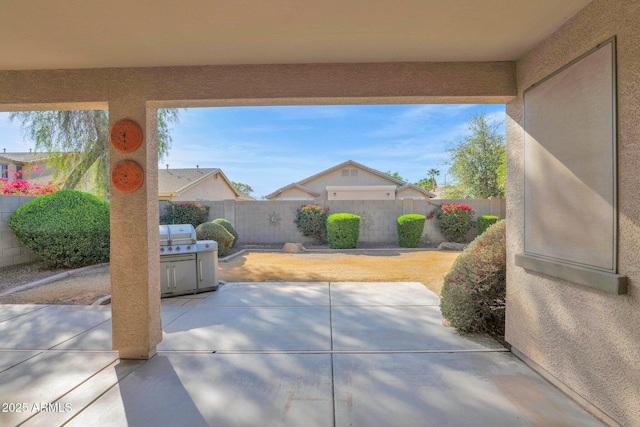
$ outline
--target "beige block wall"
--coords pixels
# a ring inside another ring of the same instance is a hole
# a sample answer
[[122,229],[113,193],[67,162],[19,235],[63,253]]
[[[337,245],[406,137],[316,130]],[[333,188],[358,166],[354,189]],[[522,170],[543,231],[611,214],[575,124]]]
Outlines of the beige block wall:
[[34,198],[29,196],[18,196],[0,195],[0,268],[37,261],[40,259],[37,255],[20,243],[15,237],[7,224],[8,217],[17,209],[21,206]]
[[[640,297],[638,285],[640,278],[640,194],[637,189],[640,152],[640,2],[620,0],[595,0],[559,30],[541,43],[517,63],[518,99],[507,105],[508,196],[507,203],[508,229],[507,314],[506,339],[514,348],[590,403],[604,417],[624,425],[640,425]],[[523,90],[613,36],[617,36],[618,130],[618,252],[619,273],[629,276],[629,294],[618,296],[527,271],[514,265],[514,255],[523,252],[524,208],[522,189],[524,161],[523,156]]]

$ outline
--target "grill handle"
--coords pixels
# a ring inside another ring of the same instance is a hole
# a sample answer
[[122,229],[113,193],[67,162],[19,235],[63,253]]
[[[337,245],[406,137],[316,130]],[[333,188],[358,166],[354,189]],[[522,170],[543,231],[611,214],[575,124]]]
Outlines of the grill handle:
[[203,273],[203,260],[199,260],[199,280],[202,281],[204,280]]
[[170,272],[170,267],[168,266],[166,266],[166,276],[167,280],[168,290],[171,291],[171,287]]
[[174,265],[173,267],[173,279],[174,287],[177,286],[176,268]]

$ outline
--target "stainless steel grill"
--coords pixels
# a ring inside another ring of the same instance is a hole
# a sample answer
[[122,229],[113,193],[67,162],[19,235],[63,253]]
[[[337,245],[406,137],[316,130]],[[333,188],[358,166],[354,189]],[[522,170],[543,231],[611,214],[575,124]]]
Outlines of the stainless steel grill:
[[159,231],[160,237],[161,296],[165,297],[217,290],[218,286],[217,273],[218,262],[217,257],[217,241],[197,241],[194,227],[190,224],[174,224],[172,225],[160,225]]

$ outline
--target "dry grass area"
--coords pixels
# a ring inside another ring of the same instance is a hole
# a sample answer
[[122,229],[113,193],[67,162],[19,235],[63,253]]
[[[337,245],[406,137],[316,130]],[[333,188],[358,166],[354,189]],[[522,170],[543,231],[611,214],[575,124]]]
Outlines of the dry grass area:
[[[359,281],[363,282],[390,281],[402,281],[421,282],[429,289],[440,295],[444,275],[449,271],[459,252],[429,250],[405,252],[398,250],[356,251],[343,252],[290,254],[278,252],[247,252],[227,262],[219,262],[219,279],[229,282],[268,281],[283,281],[287,282],[304,281]],[[109,266],[101,266],[81,272],[51,283],[0,297],[0,304],[74,304],[87,305],[110,293],[110,283]],[[11,278],[6,277],[7,287],[11,287],[9,283],[27,283],[41,278],[43,272],[33,266],[30,271],[18,268]],[[47,272],[51,275],[58,272]]]
[[460,252],[430,250],[405,252],[397,250],[387,250],[383,251],[360,251],[333,253],[303,253],[299,254],[252,252],[245,253],[227,262],[219,262],[219,278],[228,282],[259,281],[364,281],[374,282],[389,281],[403,281],[420,282],[439,296],[444,276],[449,270]]

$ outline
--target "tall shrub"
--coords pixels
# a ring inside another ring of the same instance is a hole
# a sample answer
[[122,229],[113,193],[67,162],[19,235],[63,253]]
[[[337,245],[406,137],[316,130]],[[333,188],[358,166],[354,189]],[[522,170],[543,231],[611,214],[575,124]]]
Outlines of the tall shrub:
[[414,214],[408,214],[400,216],[396,219],[399,242],[399,246],[409,248],[418,247],[420,243],[426,219],[424,215]]
[[217,242],[218,246],[218,256],[223,257],[229,254],[233,244],[234,236],[223,226],[217,223],[211,222],[206,222],[197,226],[195,230],[196,234],[198,240],[213,240]]
[[74,190],[63,190],[38,197],[24,204],[11,214],[6,221],[18,240],[42,258],[47,266],[53,268],[73,268],[109,261],[110,239],[110,209],[108,203],[90,194]]
[[466,242],[466,237],[472,226],[472,218],[475,213],[470,205],[463,204],[452,203],[450,204],[443,204],[436,207],[427,217],[427,219],[436,218],[439,222],[439,226],[444,236],[450,241],[461,243]]
[[499,221],[499,219],[497,216],[487,215],[483,215],[479,216],[476,223],[477,227],[477,234],[478,236],[484,233],[490,226]]
[[233,235],[234,239],[233,241],[232,248],[236,248],[239,236],[236,230],[233,226],[231,222],[226,219],[220,218],[218,218],[212,221],[212,222],[220,225],[224,227],[229,233]]
[[176,202],[178,203],[169,202],[165,208],[165,214],[161,216],[160,221],[163,224],[191,224],[195,227],[207,221],[210,207],[208,206],[203,206],[196,202]]
[[441,294],[441,300],[440,307],[444,318],[448,320],[450,324],[461,332],[486,333],[499,337],[504,336],[506,291],[506,222],[503,220],[491,226],[486,232],[479,236],[458,256],[449,273],[445,276]]
[[298,229],[304,236],[312,238],[315,244],[323,244],[327,242],[327,238],[326,223],[329,209],[319,205],[314,205],[308,204],[300,207],[296,213],[296,218],[293,223],[296,223]]
[[337,213],[328,216],[326,225],[329,247],[335,249],[341,249],[356,248],[359,235],[360,218],[358,215],[347,213]]

